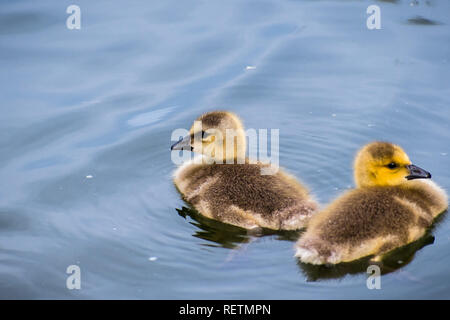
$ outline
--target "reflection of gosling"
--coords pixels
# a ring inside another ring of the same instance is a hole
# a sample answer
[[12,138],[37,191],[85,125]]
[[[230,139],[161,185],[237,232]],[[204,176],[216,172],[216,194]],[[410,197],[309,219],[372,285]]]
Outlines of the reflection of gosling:
[[[174,172],[174,182],[186,201],[192,204],[196,210],[206,217],[248,229],[260,227],[278,230],[292,230],[302,228],[311,215],[317,208],[315,201],[311,199],[306,188],[299,184],[295,178],[279,170],[275,170],[270,174],[261,174],[265,171],[270,173],[273,168],[270,164],[252,163],[245,157],[246,145],[246,136],[241,122],[237,116],[232,113],[223,111],[208,112],[199,117],[190,130],[190,134],[172,146],[171,150],[191,150],[202,154],[202,160],[195,159],[184,164]],[[235,136],[234,141],[227,141],[227,135],[231,131]]]
[[342,195],[324,210],[318,213],[310,220],[308,228],[296,244],[296,255],[302,262],[314,264],[334,264],[351,261],[367,256],[376,255],[378,260],[385,253],[393,249],[417,240],[425,234],[426,228],[430,227],[434,218],[444,211],[448,207],[446,194],[443,190],[430,180],[410,180],[431,178],[431,174],[416,166],[412,165],[407,155],[399,146],[384,142],[373,142],[362,148],[357,155],[354,165],[354,172],[357,188]]

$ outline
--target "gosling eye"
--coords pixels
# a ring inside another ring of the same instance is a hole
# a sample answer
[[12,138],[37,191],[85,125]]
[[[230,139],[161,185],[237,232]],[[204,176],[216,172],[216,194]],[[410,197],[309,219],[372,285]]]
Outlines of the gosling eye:
[[205,139],[210,136],[210,134],[205,132],[206,131],[202,131],[201,133],[202,135],[202,139]]
[[394,162],[389,163],[387,166],[389,169],[395,169],[398,165]]

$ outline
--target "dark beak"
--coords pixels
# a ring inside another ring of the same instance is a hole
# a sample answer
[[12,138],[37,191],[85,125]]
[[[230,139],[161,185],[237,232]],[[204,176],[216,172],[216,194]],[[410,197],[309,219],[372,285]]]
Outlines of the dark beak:
[[192,151],[193,149],[191,145],[191,138],[189,135],[181,139],[177,142],[175,143],[171,146],[171,150],[187,150]]
[[406,167],[409,171],[410,175],[406,176],[407,181],[408,180],[419,179],[427,179],[431,178],[431,173],[430,173],[423,169],[414,165],[407,165]]

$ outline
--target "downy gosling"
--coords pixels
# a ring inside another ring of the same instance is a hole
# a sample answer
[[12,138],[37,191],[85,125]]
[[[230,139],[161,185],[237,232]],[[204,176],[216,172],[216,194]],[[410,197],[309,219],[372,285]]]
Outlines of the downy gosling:
[[430,180],[423,180],[431,178],[430,173],[412,164],[408,156],[401,147],[387,142],[373,142],[363,147],[357,155],[354,164],[354,177],[357,188],[347,192],[338,198],[326,208],[313,216],[309,223],[308,229],[300,238],[296,244],[296,255],[303,263],[318,264],[336,264],[374,255],[373,260],[381,260],[386,253],[394,249],[415,241],[422,237],[438,215],[446,210],[448,206],[447,194],[436,184]]
[[[306,188],[299,183],[294,177],[280,170],[275,170],[273,174],[268,174],[274,168],[269,164],[252,161],[245,157],[246,147],[246,135],[241,121],[235,114],[225,111],[216,111],[203,114],[194,123],[190,130],[190,134],[172,146],[170,150],[190,150],[201,154],[200,162],[196,158],[181,165],[174,173],[174,183],[183,196],[198,212],[209,218],[247,229],[264,228],[275,230],[294,230],[302,228],[318,207]],[[234,132],[234,138],[227,140],[229,130]],[[267,174],[262,174],[265,169]]]

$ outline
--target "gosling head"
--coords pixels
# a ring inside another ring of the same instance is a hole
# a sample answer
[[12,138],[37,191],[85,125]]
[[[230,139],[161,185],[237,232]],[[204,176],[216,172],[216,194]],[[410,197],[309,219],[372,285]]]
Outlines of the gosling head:
[[171,150],[188,150],[202,154],[216,163],[233,163],[237,158],[240,163],[244,161],[246,149],[246,138],[242,123],[236,115],[227,111],[214,111],[203,114],[195,120],[187,136],[182,139],[171,146]]
[[394,144],[386,142],[372,142],[361,149],[357,154],[354,165],[354,172],[355,182],[358,187],[379,186],[394,186],[402,184],[408,180],[417,179],[426,179],[431,178],[431,174],[428,172],[412,164],[408,156],[402,148]]

